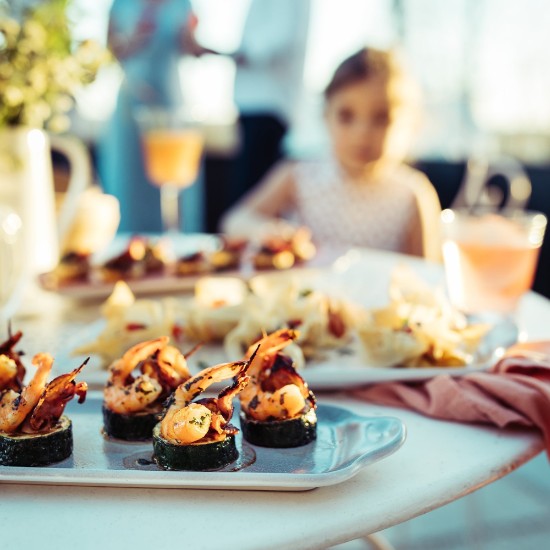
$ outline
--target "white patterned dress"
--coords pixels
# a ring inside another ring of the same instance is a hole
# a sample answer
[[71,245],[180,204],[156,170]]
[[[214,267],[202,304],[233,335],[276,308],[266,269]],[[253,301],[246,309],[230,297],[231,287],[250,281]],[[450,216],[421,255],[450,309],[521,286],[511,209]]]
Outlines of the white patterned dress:
[[366,247],[407,253],[412,231],[426,231],[426,225],[438,223],[439,202],[431,184],[422,173],[404,165],[399,166],[383,179],[370,182],[354,182],[346,178],[335,162],[328,161],[300,162],[294,168],[296,222],[310,227],[317,242],[341,245]]

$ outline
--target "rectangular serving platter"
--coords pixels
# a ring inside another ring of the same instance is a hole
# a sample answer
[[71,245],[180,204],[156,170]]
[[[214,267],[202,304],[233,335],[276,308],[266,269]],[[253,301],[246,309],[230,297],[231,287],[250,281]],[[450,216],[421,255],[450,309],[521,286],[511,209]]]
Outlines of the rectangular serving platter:
[[[360,416],[345,408],[321,403],[318,407],[318,431],[317,440],[305,446],[288,449],[271,449],[251,445],[244,441],[239,433],[237,437],[238,459],[221,470],[200,472],[162,470],[153,460],[151,442],[134,443],[108,439],[102,432],[101,393],[91,391],[85,403],[81,405],[71,402],[66,410],[73,423],[74,450],[72,456],[62,462],[45,467],[18,467],[0,466],[0,482],[129,487],[301,491],[340,483],[352,477],[363,468],[397,451],[406,439],[406,429],[399,419],[385,416],[373,417]],[[238,423],[238,409],[233,418]]]

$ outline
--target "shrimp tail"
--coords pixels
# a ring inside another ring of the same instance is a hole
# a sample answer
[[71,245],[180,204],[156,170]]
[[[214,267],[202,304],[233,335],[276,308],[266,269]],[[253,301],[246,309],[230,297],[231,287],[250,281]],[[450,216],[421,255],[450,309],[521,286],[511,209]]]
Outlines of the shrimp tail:
[[241,392],[251,379],[245,374],[249,364],[243,366],[242,370],[237,374],[232,385],[227,387],[219,393],[217,401],[218,408],[221,414],[228,423],[231,418],[234,410],[233,403],[233,399],[237,394]]
[[84,382],[75,383],[75,379],[80,372],[87,364],[90,358],[88,357],[82,364],[71,372],[57,377],[46,386],[37,404],[23,426],[23,431],[35,433],[48,430],[56,424],[63,413],[66,405],[76,394],[79,398],[78,403],[84,402],[87,391],[87,384]]
[[138,344],[129,349],[122,357],[122,364],[124,365],[126,374],[127,373],[131,372],[140,362],[145,360],[157,351],[167,346],[170,338],[163,336],[158,338]]
[[8,354],[13,353],[13,349],[17,344],[24,334],[20,330],[14,334],[10,334],[7,340],[0,344],[0,354]]
[[190,357],[200,349],[204,346],[204,342],[200,342],[193,346],[190,350],[183,354],[185,359],[187,360]]

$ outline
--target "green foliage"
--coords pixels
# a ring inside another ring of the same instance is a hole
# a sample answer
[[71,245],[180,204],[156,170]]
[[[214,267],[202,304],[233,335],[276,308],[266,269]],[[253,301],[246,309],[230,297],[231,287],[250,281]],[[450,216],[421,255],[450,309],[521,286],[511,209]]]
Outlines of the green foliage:
[[67,113],[73,105],[73,94],[80,86],[93,82],[99,68],[108,58],[107,51],[94,41],[85,41],[75,46],[71,40],[70,23],[67,16],[68,0],[47,0],[38,3],[27,9],[18,21],[8,7],[0,16],[0,127],[12,125],[24,125],[41,128],[46,127],[53,131],[64,131],[68,126]]

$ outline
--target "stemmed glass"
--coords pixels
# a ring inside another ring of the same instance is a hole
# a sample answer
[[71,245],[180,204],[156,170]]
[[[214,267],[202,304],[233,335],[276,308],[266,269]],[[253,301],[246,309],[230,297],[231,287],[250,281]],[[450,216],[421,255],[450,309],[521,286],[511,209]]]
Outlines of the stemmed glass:
[[473,322],[486,322],[493,326],[490,334],[493,339],[509,340],[510,345],[523,336],[518,316],[518,305],[523,295],[531,288],[547,223],[546,217],[541,212],[507,209],[498,211],[483,207],[472,207],[468,209],[443,210],[442,217],[443,254],[448,293],[452,304]]
[[151,183],[160,188],[161,202],[161,214],[164,232],[177,235],[181,227],[182,219],[180,208],[180,194],[183,189],[192,185],[197,179],[204,146],[204,138],[197,122],[185,110],[153,106],[143,106],[136,110],[136,117],[140,131],[146,174]]

